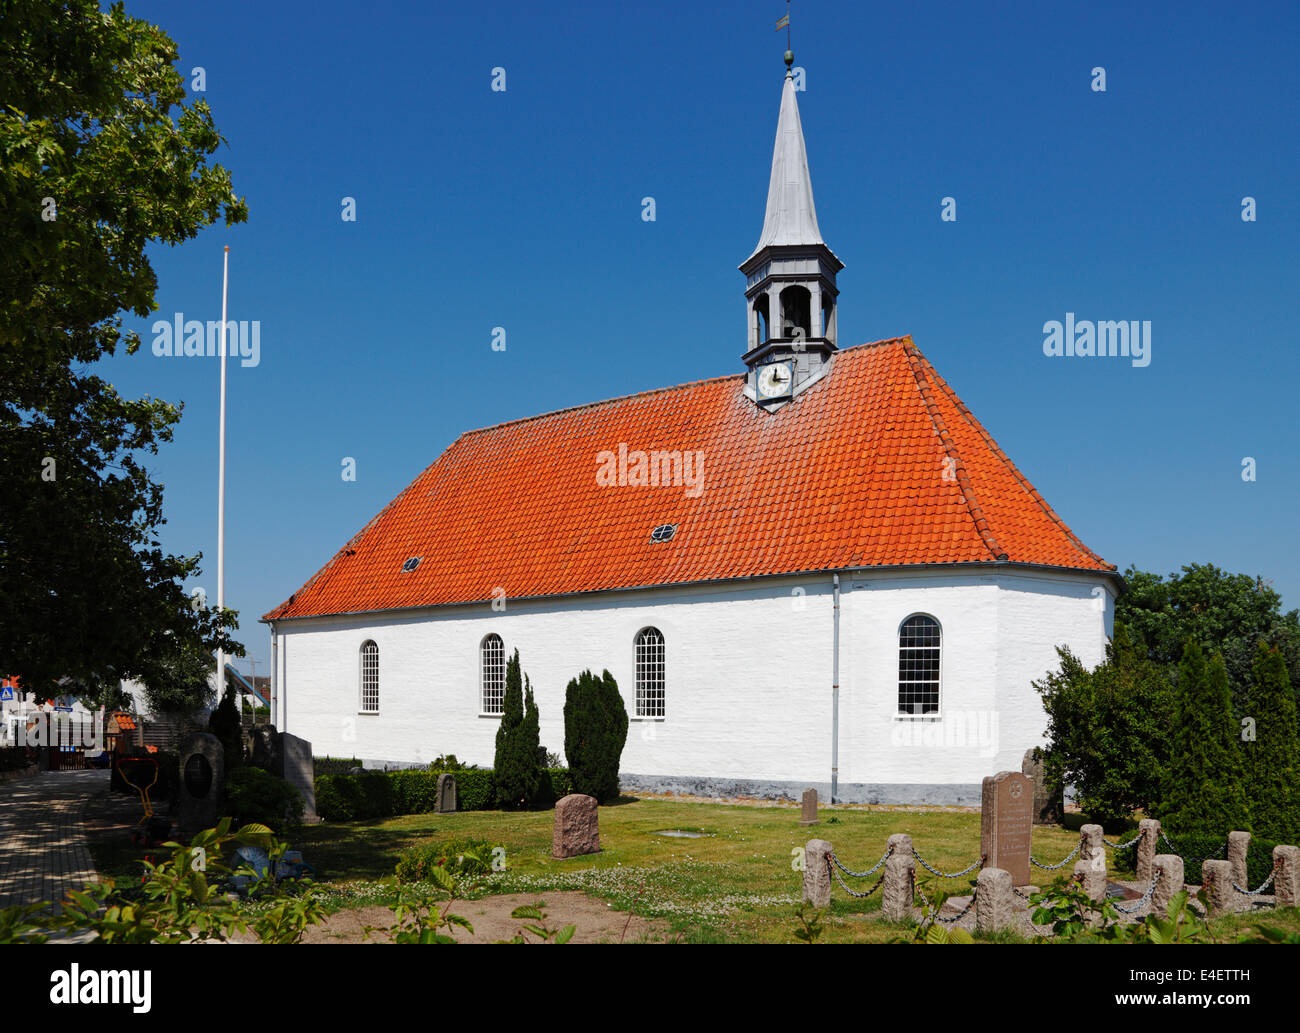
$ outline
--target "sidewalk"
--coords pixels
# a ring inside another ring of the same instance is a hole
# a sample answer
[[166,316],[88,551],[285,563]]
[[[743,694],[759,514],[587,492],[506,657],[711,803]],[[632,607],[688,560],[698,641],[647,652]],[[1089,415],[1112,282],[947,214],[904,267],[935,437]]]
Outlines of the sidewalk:
[[69,889],[79,889],[96,876],[82,831],[82,805],[88,796],[108,786],[108,771],[87,770],[83,771],[58,771],[0,784],[0,908],[43,901],[60,902]]

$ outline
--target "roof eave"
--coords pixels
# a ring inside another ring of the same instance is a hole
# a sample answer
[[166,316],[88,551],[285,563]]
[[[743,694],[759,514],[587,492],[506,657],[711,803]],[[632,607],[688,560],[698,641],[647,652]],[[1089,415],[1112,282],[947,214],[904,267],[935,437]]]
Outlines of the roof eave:
[[[833,567],[696,580],[659,583],[513,597],[515,602],[568,599],[602,594],[645,591],[746,582],[771,578],[807,577],[813,575],[872,573],[903,571],[943,571],[947,570],[974,571],[1033,570],[1061,574],[1104,578],[1115,584],[1117,596],[1127,590],[1127,584],[1115,568],[1101,569],[1005,560],[939,563],[900,564]],[[424,611],[489,603],[491,599],[481,598],[430,604],[355,611],[337,611],[278,617],[261,617],[258,622],[269,625],[289,621],[309,620],[328,617],[342,617]]]

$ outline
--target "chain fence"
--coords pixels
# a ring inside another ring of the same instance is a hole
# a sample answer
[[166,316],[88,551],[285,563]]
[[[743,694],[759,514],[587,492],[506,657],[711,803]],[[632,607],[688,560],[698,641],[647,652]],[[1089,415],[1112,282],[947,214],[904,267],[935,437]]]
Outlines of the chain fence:
[[987,858],[981,857],[960,872],[946,873],[938,870],[930,865],[913,847],[912,852],[916,860],[932,874],[941,878],[952,879],[959,878],[983,866]]
[[865,871],[860,872],[851,870],[843,865],[833,851],[829,852],[829,857],[836,867],[849,876],[857,878],[864,878],[869,877],[882,867],[893,851],[893,847],[891,844],[887,849],[885,853],[873,867]]
[[1265,894],[1274,881],[1280,866],[1276,860],[1268,877],[1260,887],[1254,890],[1244,889],[1236,884],[1235,881],[1230,880],[1233,889],[1237,892],[1247,896],[1260,896]]
[[1070,862],[1079,852],[1082,845],[1077,843],[1075,847],[1065,859],[1058,863],[1053,865],[1047,865],[1040,862],[1030,855],[1029,860],[1035,866],[1046,871],[1052,871],[1060,869]]

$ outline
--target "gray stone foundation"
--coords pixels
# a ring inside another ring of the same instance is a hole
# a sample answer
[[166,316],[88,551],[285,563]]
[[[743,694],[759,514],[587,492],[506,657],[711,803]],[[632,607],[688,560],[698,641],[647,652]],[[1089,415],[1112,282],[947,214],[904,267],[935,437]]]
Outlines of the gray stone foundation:
[[[706,797],[747,797],[798,802],[807,788],[816,789],[823,804],[830,802],[830,782],[731,779],[706,777],[631,774],[619,772],[620,787],[623,792],[667,793]],[[980,783],[960,784],[899,783],[895,784],[839,783],[835,802],[854,804],[980,806],[982,789]]]

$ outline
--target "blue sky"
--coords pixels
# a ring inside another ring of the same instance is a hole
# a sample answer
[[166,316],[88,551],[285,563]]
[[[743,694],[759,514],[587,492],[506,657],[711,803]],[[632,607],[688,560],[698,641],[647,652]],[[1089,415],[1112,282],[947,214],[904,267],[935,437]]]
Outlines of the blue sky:
[[[230,319],[261,321],[259,365],[229,369],[226,603],[241,612],[241,638],[264,671],[270,648],[259,615],[285,599],[463,431],[589,401],[740,371],[744,342],[742,262],[760,232],[782,79],[784,3],[636,4],[223,3],[215,6],[129,0],[128,11],[162,26],[179,45],[181,69],[204,68],[207,100],[229,145],[217,153],[250,205],[249,223],[150,253],[160,280],[157,318],[219,319],[222,245],[231,245]],[[1287,609],[1300,604],[1294,437],[1300,309],[1298,9],[1294,4],[858,4],[797,0],[792,46],[807,83],[799,97],[821,232],[846,267],[839,277],[841,346],[908,334],[1073,530],[1108,561],[1166,573],[1196,561],[1271,578]],[[152,355],[152,320],[133,320],[146,345],[103,364],[120,391],[186,403],[175,438],[150,465],[166,488],[164,543],[174,553],[204,553],[203,588],[215,599],[218,361]],[[1043,356],[1044,322],[1075,318],[1152,321],[1152,362]],[[957,222],[940,221],[943,197],[956,198]],[[343,197],[356,198],[356,222],[341,220]],[[490,349],[495,326],[507,329],[505,352]],[[1245,196],[1256,198],[1257,221],[1240,218]],[[641,220],[644,196],[656,198],[656,221]],[[506,91],[491,91],[493,68],[506,69]],[[1095,66],[1106,68],[1106,92],[1091,89]],[[341,479],[343,458],[356,459],[356,482]],[[1242,481],[1243,458],[1256,460],[1256,481]]]

